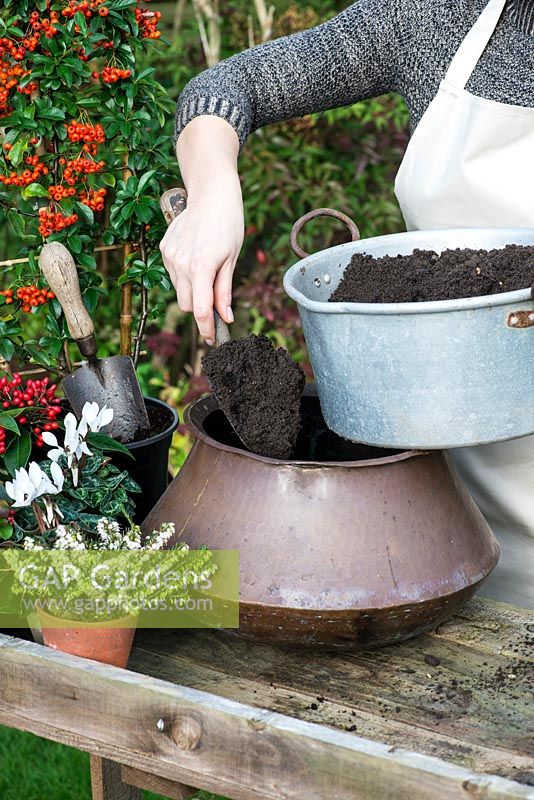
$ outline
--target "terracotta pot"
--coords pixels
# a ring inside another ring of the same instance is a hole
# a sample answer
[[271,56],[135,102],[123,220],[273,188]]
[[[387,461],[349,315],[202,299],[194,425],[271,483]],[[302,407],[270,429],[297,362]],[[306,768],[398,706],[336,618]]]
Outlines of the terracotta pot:
[[57,627],[57,618],[39,609],[37,613],[41,624],[41,630],[44,644],[56,650],[119,667],[126,667],[132,646],[137,620],[136,616],[127,616],[113,621],[113,627],[103,628],[100,623],[88,623],[86,627]]
[[214,549],[239,549],[241,562],[240,635],[261,641],[334,648],[384,645],[414,636],[449,617],[468,600],[498,562],[498,543],[442,452],[398,451],[373,448],[342,440],[326,428],[312,388],[303,399],[305,421],[295,460],[284,462],[257,456],[242,449],[213,397],[202,398],[186,411],[186,422],[197,439],[186,463],[145,522],[148,531],[167,521],[173,521],[180,536],[193,548],[205,544]]

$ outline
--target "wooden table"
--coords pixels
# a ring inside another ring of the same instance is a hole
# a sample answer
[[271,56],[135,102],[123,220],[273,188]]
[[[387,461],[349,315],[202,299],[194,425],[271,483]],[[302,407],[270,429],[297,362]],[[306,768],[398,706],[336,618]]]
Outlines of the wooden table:
[[93,795],[100,800],[133,800],[142,796],[136,787],[149,788],[175,799],[190,797],[195,786],[238,800],[431,800],[534,798],[534,613],[477,599],[451,621],[413,641],[382,650],[329,654],[257,646],[217,632],[139,631],[127,671],[72,657],[14,637],[0,635],[0,723],[91,752]]

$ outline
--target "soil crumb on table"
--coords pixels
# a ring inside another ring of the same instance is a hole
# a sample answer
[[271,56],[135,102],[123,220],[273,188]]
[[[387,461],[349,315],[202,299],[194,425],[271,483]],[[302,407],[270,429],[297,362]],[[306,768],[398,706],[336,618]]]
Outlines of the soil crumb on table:
[[222,409],[249,450],[260,455],[287,460],[294,450],[301,424],[300,411],[300,402],[305,383],[304,373],[284,349],[276,349],[266,336],[250,336],[243,339],[228,342],[210,351],[202,360],[202,366],[210,385]]
[[465,249],[446,250],[440,255],[435,252],[416,249],[411,255],[386,256],[379,258],[363,253],[356,253],[345,271],[341,282],[330,297],[330,302],[357,302],[376,303],[399,302],[418,302],[483,296],[530,288],[534,281],[534,246],[523,246],[511,244],[502,249],[485,250]]

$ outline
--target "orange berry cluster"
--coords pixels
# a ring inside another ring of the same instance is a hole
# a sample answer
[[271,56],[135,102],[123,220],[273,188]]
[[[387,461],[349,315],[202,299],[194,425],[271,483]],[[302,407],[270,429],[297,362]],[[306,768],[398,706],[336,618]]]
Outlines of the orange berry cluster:
[[52,38],[59,32],[56,26],[59,21],[59,16],[57,11],[50,11],[50,18],[40,17],[39,12],[35,11],[30,14],[30,25],[34,34],[24,40],[24,43],[28,50],[33,52],[39,42],[40,37]]
[[[10,60],[4,55],[0,61],[0,117],[5,116],[9,113],[11,109],[9,103],[10,92],[16,86],[18,86],[20,79],[28,73],[21,65],[17,64],[11,66]],[[0,43],[9,40],[4,39],[0,39]],[[3,46],[0,44],[0,48]]]
[[55,294],[50,289],[39,288],[34,285],[21,287],[15,291],[10,288],[0,292],[0,296],[3,296],[7,305],[13,304],[15,299],[19,300],[22,304],[22,310],[29,313],[34,308],[45,304],[50,300],[55,298]]
[[75,196],[76,194],[76,189],[72,187],[67,188],[62,185],[58,184],[59,185],[52,185],[48,190],[50,198],[58,202],[65,198]]
[[17,86],[17,92],[21,94],[31,95],[35,91],[38,89],[38,84],[35,82],[31,82],[23,86]]
[[[8,175],[0,175],[0,182],[7,186],[16,186],[24,188],[32,183],[37,182],[41,176],[47,175],[49,171],[47,167],[42,163],[37,155],[25,157],[25,162],[31,169],[27,168],[20,173],[13,171]],[[12,145],[8,143],[4,145],[4,150],[7,154],[11,150]]]
[[55,298],[55,294],[51,291],[46,289],[36,287],[35,285],[30,285],[28,286],[20,287],[17,291],[16,295],[17,299],[21,301],[22,305],[22,311],[29,313],[34,307],[38,307],[45,304],[50,300]]
[[75,143],[82,142],[88,144],[103,144],[106,139],[104,129],[101,124],[94,125],[81,123],[73,119],[66,127],[69,140]]
[[99,212],[104,210],[105,204],[105,198],[107,191],[104,187],[96,190],[90,189],[88,193],[84,191],[80,193],[80,201],[94,211]]
[[153,12],[146,9],[136,8],[135,13],[136,20],[143,38],[150,39],[158,39],[162,36],[161,31],[157,30],[157,26],[161,18],[161,12]]
[[0,54],[5,62],[8,62],[9,58],[15,61],[21,61],[24,59],[26,52],[26,47],[24,43],[16,43],[12,40],[3,36],[0,40]]
[[74,214],[70,215],[65,215],[60,212],[56,212],[43,208],[39,210],[39,232],[45,239],[53,233],[60,231],[74,224],[78,221],[78,215]]
[[84,0],[81,2],[76,2],[76,0],[69,0],[68,6],[61,11],[62,15],[67,19],[72,19],[77,12],[81,12],[86,19],[91,18],[96,11],[102,6],[103,0]]
[[65,182],[71,186],[75,185],[76,181],[76,175],[83,174],[94,174],[99,172],[104,168],[105,164],[104,160],[96,161],[90,158],[78,158],[69,160],[63,159],[59,160],[60,165],[65,167],[63,174]]
[[122,79],[127,79],[131,77],[131,70],[127,69],[122,69],[115,67],[107,66],[103,68],[101,73],[94,71],[92,75],[94,79],[102,78],[102,82],[108,84],[112,84],[117,82]]

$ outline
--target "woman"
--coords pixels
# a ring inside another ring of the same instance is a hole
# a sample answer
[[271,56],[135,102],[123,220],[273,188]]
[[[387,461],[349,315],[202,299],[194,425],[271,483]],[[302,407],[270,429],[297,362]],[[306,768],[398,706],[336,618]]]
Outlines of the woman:
[[[243,240],[243,211],[237,167],[238,151],[251,131],[265,124],[352,103],[391,91],[399,92],[407,102],[414,132],[396,180],[396,191],[408,229],[486,226],[534,227],[534,0],[361,0],[330,21],[314,29],[260,46],[225,61],[193,80],[181,95],[176,120],[177,153],[189,196],[189,209],[170,226],[161,246],[182,310],[193,310],[201,333],[209,344],[214,340],[212,307],[231,323],[232,275]],[[516,441],[455,451],[454,461],[500,540],[501,562],[485,586],[486,594],[534,609],[534,436]]]

